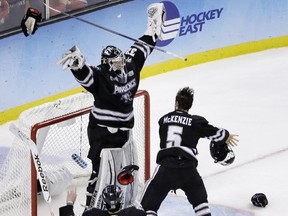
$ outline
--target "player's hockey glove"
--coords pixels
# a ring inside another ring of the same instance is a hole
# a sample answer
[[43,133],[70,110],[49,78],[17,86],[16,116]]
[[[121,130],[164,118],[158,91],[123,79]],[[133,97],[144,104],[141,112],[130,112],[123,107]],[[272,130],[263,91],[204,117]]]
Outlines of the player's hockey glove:
[[257,193],[253,195],[251,199],[251,201],[254,206],[261,207],[265,207],[268,203],[268,201],[266,195],[262,193]]
[[163,23],[166,19],[166,13],[165,8],[163,3],[152,3],[154,4],[150,4],[147,9],[147,28],[144,34],[147,35],[152,36],[154,42],[156,41],[156,37],[160,37],[158,38],[161,39],[160,34],[161,36],[161,30]]
[[134,177],[132,173],[136,170],[139,170],[139,167],[136,165],[128,165],[127,167],[126,165],[118,175],[117,178],[118,182],[122,185],[126,185],[130,184],[134,182]]
[[26,37],[32,34],[33,35],[36,31],[38,28],[38,23],[40,23],[42,19],[42,17],[41,12],[36,9],[29,7],[21,22],[21,27],[22,31]]
[[63,70],[65,70],[68,68],[72,69],[73,70],[77,70],[82,69],[85,64],[85,58],[83,54],[82,54],[77,46],[74,46],[62,55],[62,59],[56,63],[62,66]]

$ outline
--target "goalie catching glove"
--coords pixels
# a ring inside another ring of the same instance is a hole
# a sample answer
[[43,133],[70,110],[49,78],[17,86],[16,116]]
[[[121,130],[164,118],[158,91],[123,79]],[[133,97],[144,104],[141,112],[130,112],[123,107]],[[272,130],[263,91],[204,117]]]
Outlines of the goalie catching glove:
[[22,31],[26,37],[32,34],[33,35],[36,31],[38,28],[38,23],[40,23],[42,19],[42,17],[41,12],[36,9],[32,8],[28,8],[28,9],[21,22],[21,27]]
[[71,49],[63,54],[62,59],[56,64],[62,65],[63,70],[65,70],[68,68],[75,70],[82,69],[85,64],[85,59],[83,54],[82,54],[77,46],[73,46]]

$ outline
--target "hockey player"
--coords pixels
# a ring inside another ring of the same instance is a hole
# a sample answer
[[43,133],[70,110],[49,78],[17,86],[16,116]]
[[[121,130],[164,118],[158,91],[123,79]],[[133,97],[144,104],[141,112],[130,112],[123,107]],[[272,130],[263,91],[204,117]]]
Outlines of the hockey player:
[[[81,215],[83,216],[117,216],[146,216],[146,214],[144,210],[140,207],[138,208],[134,206],[122,209],[122,203],[123,201],[121,188],[115,185],[107,185],[102,192],[102,196],[105,204],[106,206],[106,210],[101,210],[96,208],[92,208],[86,211]],[[74,213],[73,206],[77,196],[76,191],[74,188],[73,190],[69,190],[67,194],[67,205],[59,208],[59,215],[62,216],[72,216],[76,215]]]
[[170,190],[182,189],[185,193],[195,212],[196,216],[212,216],[208,205],[207,194],[203,181],[197,170],[198,161],[196,157],[197,153],[197,143],[200,138],[206,138],[216,142],[226,142],[225,144],[232,146],[236,145],[238,141],[235,136],[224,129],[218,128],[213,126],[203,117],[195,115],[190,115],[188,112],[192,106],[194,95],[193,89],[186,87],[179,90],[176,96],[175,105],[175,110],[161,117],[159,121],[160,150],[157,155],[157,166],[152,178],[147,181],[141,199],[141,203],[148,216],[157,216],[157,212],[162,202],[165,198]]
[[[163,3],[155,3],[148,6],[147,11],[148,16],[147,21],[147,27],[143,36],[136,42],[124,53],[118,48],[112,45],[108,45],[102,50],[101,59],[101,64],[97,66],[91,66],[85,62],[85,58],[76,45],[63,54],[62,58],[58,63],[65,69],[70,69],[76,80],[82,86],[89,92],[92,93],[95,99],[93,107],[91,111],[87,130],[90,147],[88,157],[92,162],[92,171],[89,184],[87,187],[87,195],[86,206],[90,206],[91,196],[95,188],[99,170],[100,158],[100,153],[103,148],[120,148],[125,144],[129,137],[130,132],[134,124],[133,101],[135,95],[137,91],[140,79],[140,72],[147,58],[151,53],[161,32],[161,28],[162,24],[165,20],[165,8]],[[24,17],[21,24],[23,32],[26,36],[34,34],[41,16],[35,16],[34,10],[28,10],[29,14]]]
[[96,182],[92,179],[97,179],[100,161],[100,153],[103,148],[121,148],[128,140],[130,132],[134,125],[133,102],[134,96],[137,91],[140,79],[140,72],[147,58],[151,53],[161,30],[161,26],[164,19],[165,8],[163,3],[156,3],[148,6],[148,13],[147,28],[143,36],[139,38],[139,42],[136,42],[124,53],[118,48],[110,44],[102,50],[101,59],[101,64],[96,67],[86,64],[84,56],[75,45],[70,50],[65,53],[59,63],[64,69],[70,68],[78,83],[93,95],[95,99],[93,108],[90,114],[88,129],[88,137],[90,145],[90,149],[87,157],[92,160],[92,172],[90,180],[95,183],[90,183],[87,188],[88,195],[86,205],[89,206],[91,199],[91,195],[95,188]]

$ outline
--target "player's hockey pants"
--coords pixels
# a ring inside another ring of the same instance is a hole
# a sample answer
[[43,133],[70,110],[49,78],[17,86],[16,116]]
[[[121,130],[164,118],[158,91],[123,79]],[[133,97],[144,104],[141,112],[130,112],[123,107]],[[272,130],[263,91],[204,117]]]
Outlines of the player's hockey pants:
[[212,216],[208,204],[207,197],[207,193],[203,181],[196,168],[196,163],[195,166],[187,167],[170,168],[162,166],[157,166],[153,175],[151,179],[147,181],[143,194],[142,198],[141,203],[145,211],[151,210],[157,212],[162,202],[165,198],[170,190],[182,189],[185,193],[187,197],[189,202],[193,205],[195,212],[197,216]]

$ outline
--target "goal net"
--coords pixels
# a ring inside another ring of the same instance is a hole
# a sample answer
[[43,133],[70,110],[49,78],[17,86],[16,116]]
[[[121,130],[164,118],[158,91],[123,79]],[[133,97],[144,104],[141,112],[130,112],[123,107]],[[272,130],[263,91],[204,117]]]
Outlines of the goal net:
[[[88,179],[83,181],[87,185],[92,169],[90,161],[87,157],[89,146],[87,134],[87,129],[89,114],[93,104],[93,96],[87,92],[83,92],[38,106],[25,111],[21,114],[18,120],[18,127],[36,143],[42,162],[42,166],[44,171],[57,174],[65,169],[71,173],[73,179]],[[19,139],[15,138],[8,154],[0,170],[0,215],[10,216],[37,215],[37,176],[28,145],[24,143]],[[144,182],[150,177],[150,157],[149,153],[150,147],[150,104],[148,92],[142,90],[137,92],[134,101],[134,106],[135,124],[132,132],[134,141],[137,145],[139,169],[138,173],[140,185],[144,185]],[[85,165],[84,168],[80,164],[76,162],[75,157],[80,158]]]

